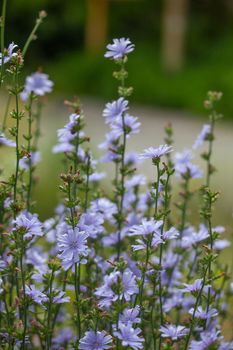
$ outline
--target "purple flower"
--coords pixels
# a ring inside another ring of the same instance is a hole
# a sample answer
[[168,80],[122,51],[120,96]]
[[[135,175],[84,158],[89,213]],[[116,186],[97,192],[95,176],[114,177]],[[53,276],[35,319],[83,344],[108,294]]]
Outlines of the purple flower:
[[41,222],[38,219],[38,215],[36,214],[32,214],[28,212],[25,211],[20,214],[13,222],[15,226],[14,230],[20,230],[24,235],[24,239],[29,239],[35,236],[41,236],[43,235]]
[[113,215],[117,212],[117,208],[115,203],[112,203],[109,199],[105,198],[99,198],[91,202],[90,213],[94,213],[94,214],[98,213],[102,215],[103,219],[107,220],[111,222],[113,219]]
[[124,121],[123,123],[123,118],[121,117],[116,118],[114,122],[111,125],[111,127],[117,137],[119,137],[123,135],[124,133],[125,132],[128,138],[131,134],[139,133],[139,128],[141,124],[140,122],[137,122],[138,118],[136,117],[131,116],[128,114],[127,113],[124,117]]
[[122,97],[121,96],[118,100],[111,102],[107,103],[103,112],[103,116],[105,117],[106,121],[106,123],[110,123],[114,121],[116,118],[121,117],[124,112],[128,109],[128,101],[126,100]]
[[42,96],[52,91],[53,83],[50,79],[49,81],[48,75],[38,72],[36,72],[26,78],[26,81],[24,89],[21,94],[22,101],[26,101],[28,98],[30,93],[32,92],[36,95],[38,96]]
[[149,148],[144,150],[144,151],[140,156],[141,159],[148,159],[146,158],[153,159],[158,159],[163,156],[173,151],[173,149],[172,147],[165,144],[166,145],[161,145],[157,148],[149,147]]
[[52,299],[53,303],[60,304],[70,302],[70,297],[66,295],[67,294],[63,291],[55,290],[53,290],[54,295]]
[[[95,183],[100,181],[106,177],[106,173],[104,172],[96,172],[92,173],[89,177],[89,182],[91,183]],[[86,180],[86,177],[85,178]]]
[[146,178],[145,176],[141,174],[136,174],[138,175],[135,175],[131,178],[130,179],[125,181],[125,185],[126,189],[130,190],[131,189],[135,187],[141,186],[146,184]]
[[188,329],[184,327],[179,325],[177,326],[170,324],[163,326],[160,327],[161,336],[165,338],[167,337],[170,338],[175,341],[183,337],[188,333]]
[[99,303],[100,307],[110,307],[113,302],[124,299],[127,301],[130,301],[132,295],[138,293],[138,288],[136,282],[136,277],[131,270],[127,269],[122,273],[118,271],[114,271],[109,275],[104,277],[104,283],[101,287],[97,288],[95,294],[101,299]]
[[15,147],[16,145],[17,144],[13,141],[5,137],[4,133],[1,132],[0,135],[0,145],[2,145],[10,147]]
[[102,215],[98,213],[91,213],[88,212],[81,215],[78,225],[78,229],[79,227],[80,231],[83,231],[87,233],[89,237],[94,238],[96,238],[98,234],[100,234],[104,232],[104,229],[102,225],[104,221]]
[[26,295],[27,295],[35,302],[41,305],[43,302],[47,302],[48,301],[48,297],[43,293],[39,290],[33,285],[28,286],[26,285],[25,291]]
[[142,349],[144,340],[142,337],[139,337],[140,332],[141,334],[141,329],[137,328],[135,329],[131,326],[133,325],[129,323],[126,325],[122,323],[119,323],[119,325],[118,330],[114,332],[114,334],[117,338],[121,340],[123,346],[125,347],[129,347],[134,350]]
[[179,235],[178,229],[177,231],[174,227],[172,227],[167,231],[163,232],[162,237],[164,241],[171,240],[176,238],[179,237],[180,233]]
[[70,341],[75,339],[75,338],[71,329],[66,327],[60,329],[58,334],[53,338],[53,346],[52,348],[57,350],[60,349],[62,348],[60,347],[66,347]]
[[37,164],[41,160],[41,156],[40,152],[30,152],[32,153],[20,159],[19,164],[20,168],[23,169],[28,170],[30,162],[32,166]]
[[219,251],[224,249],[230,246],[231,244],[229,240],[225,239],[217,239],[219,240],[215,240],[213,245],[213,249],[217,250]]
[[200,168],[196,165],[192,163],[191,162],[191,158],[192,160],[193,156],[190,150],[185,150],[182,152],[178,152],[176,153],[174,158],[175,166],[176,173],[179,175],[184,175],[188,174],[191,178],[200,178],[204,175],[203,174]]
[[207,229],[205,225],[201,224],[198,232],[195,232],[193,228],[192,227],[188,227],[190,228],[184,230],[182,239],[181,244],[182,247],[185,248],[192,247],[192,245],[195,245],[200,242],[206,240],[209,236],[208,230]]
[[78,263],[85,264],[87,260],[84,258],[88,255],[89,251],[87,246],[87,242],[88,234],[84,232],[79,230],[77,227],[74,229],[68,226],[67,225],[65,232],[59,232],[57,239],[58,239],[59,257],[62,261],[62,265],[65,270],[72,268]]
[[203,281],[203,279],[199,279],[195,280],[192,284],[188,284],[184,283],[185,288],[181,289],[182,292],[186,292],[195,293],[200,291],[202,287]]
[[133,226],[130,230],[130,235],[133,236],[139,235],[146,236],[153,233],[157,232],[160,233],[160,229],[163,223],[163,221],[162,220],[156,221],[153,219],[150,220],[142,219],[142,224]]
[[189,350],[204,350],[209,349],[210,346],[215,344],[222,338],[219,338],[219,332],[218,332],[214,330],[209,332],[204,332],[200,334],[201,340],[199,341],[193,340],[190,345]]
[[122,38],[118,39],[113,39],[113,44],[108,44],[106,49],[110,50],[106,52],[104,56],[107,58],[114,58],[112,59],[117,60],[121,59],[129,53],[133,51],[135,46],[131,42],[129,39]]
[[[211,308],[207,311],[208,310],[203,310],[202,306],[199,306],[196,311],[195,313],[195,317],[201,319],[206,320],[211,318],[214,317],[218,316],[218,311],[216,309],[212,308]],[[192,308],[189,310],[189,314],[193,315],[194,313],[194,308]]]
[[109,335],[104,331],[98,331],[94,332],[93,330],[85,332],[85,333],[84,337],[80,339],[79,345],[79,349],[86,350],[102,350],[111,348],[112,339],[111,335]]
[[0,65],[1,67],[2,63],[4,64],[10,61],[12,58],[13,57],[17,56],[17,53],[12,52],[14,51],[14,49],[18,46],[14,44],[14,43],[13,41],[10,45],[9,43],[8,49],[5,50],[3,54],[1,52],[0,55]]
[[195,150],[202,145],[204,141],[205,141],[208,134],[210,133],[211,129],[210,125],[208,124],[204,124],[202,129],[194,143],[192,147]]
[[140,308],[137,304],[135,307],[130,309],[128,308],[124,309],[123,313],[122,314],[121,313],[119,318],[120,322],[126,325],[130,323],[131,324],[136,323],[140,323],[141,321],[142,320],[138,317],[140,312]]
[[232,350],[233,348],[233,342],[223,342],[219,345],[221,346],[217,349],[220,350]]

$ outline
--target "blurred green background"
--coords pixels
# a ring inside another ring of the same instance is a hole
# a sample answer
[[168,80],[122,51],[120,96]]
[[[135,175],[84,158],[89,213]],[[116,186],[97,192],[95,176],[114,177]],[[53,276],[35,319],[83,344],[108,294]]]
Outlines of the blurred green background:
[[116,89],[111,77],[112,64],[103,58],[105,45],[115,37],[128,36],[135,44],[137,49],[131,57],[128,65],[130,73],[129,81],[134,86],[135,90],[133,101],[159,106],[163,106],[188,110],[197,113],[203,112],[202,102],[208,90],[221,90],[225,93],[221,108],[227,118],[233,118],[233,101],[232,97],[233,85],[233,0],[67,0],[11,0],[8,7],[7,24],[7,42],[14,40],[19,46],[23,44],[34,23],[38,11],[42,9],[47,10],[48,16],[39,31],[39,40],[31,46],[30,54],[26,60],[28,72],[36,69],[41,65],[56,83],[55,88],[56,92],[76,93],[103,97],[107,99],[114,96]]

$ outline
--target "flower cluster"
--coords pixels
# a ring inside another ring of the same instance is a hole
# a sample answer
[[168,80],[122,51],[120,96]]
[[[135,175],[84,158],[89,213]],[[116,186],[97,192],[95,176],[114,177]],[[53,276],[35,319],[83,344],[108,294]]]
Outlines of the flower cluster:
[[[32,197],[37,178],[34,174],[40,155],[38,148],[38,139],[40,135],[39,122],[43,96],[52,91],[53,83],[45,73],[37,72],[26,78],[25,87],[21,89],[18,82],[18,76],[23,68],[23,59],[30,43],[30,36],[21,54],[13,52],[17,46],[13,43],[0,55],[0,64],[4,73],[4,65],[10,61],[10,67],[5,73],[10,73],[14,76],[11,92],[16,96],[14,109],[11,114],[16,125],[9,130],[13,140],[5,136],[6,119],[0,133],[0,144],[14,148],[16,157],[15,170],[10,178],[0,182],[0,349],[71,349],[94,350],[116,349],[193,350],[220,350],[233,349],[233,342],[224,340],[223,323],[230,318],[228,313],[233,293],[233,282],[229,282],[228,268],[218,259],[219,253],[231,243],[223,237],[225,229],[212,223],[213,206],[217,199],[218,193],[211,190],[210,185],[214,168],[212,161],[215,122],[219,116],[214,106],[222,96],[217,92],[209,92],[205,105],[211,114],[209,123],[205,125],[191,148],[178,152],[174,152],[171,127],[167,128],[164,144],[152,146],[138,154],[127,150],[128,140],[139,132],[140,124],[138,118],[130,114],[130,97],[133,90],[126,84],[128,55],[134,50],[134,46],[129,39],[121,38],[108,45],[105,57],[111,59],[117,68],[113,75],[119,84],[118,97],[104,106],[103,117],[108,129],[105,140],[98,146],[104,153],[99,160],[94,159],[89,143],[90,139],[85,133],[85,115],[78,100],[65,102],[71,111],[68,122],[57,133],[58,141],[51,152],[62,154],[64,167],[60,177],[60,199],[53,215],[42,222],[36,212]],[[100,183],[106,174],[98,169],[108,162],[115,168],[111,191],[104,190]],[[149,161],[154,168],[155,177],[150,181],[137,171],[138,163]],[[197,201],[191,201],[200,192],[200,218],[191,224],[190,208],[194,208]],[[202,155],[207,168],[202,170],[193,161],[197,149],[201,146],[207,149]],[[172,176],[178,175],[182,190],[174,206]],[[20,121],[26,112],[28,123],[22,144],[19,135]],[[40,12],[34,32],[46,15]],[[19,97],[25,107],[20,111]],[[6,76],[1,73],[1,83]]]

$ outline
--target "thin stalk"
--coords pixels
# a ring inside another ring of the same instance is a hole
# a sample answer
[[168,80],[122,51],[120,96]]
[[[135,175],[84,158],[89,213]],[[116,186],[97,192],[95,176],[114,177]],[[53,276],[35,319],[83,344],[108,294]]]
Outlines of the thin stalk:
[[209,187],[210,185],[211,167],[211,158],[213,150],[213,139],[215,123],[215,114],[213,110],[213,115],[211,120],[211,124],[210,131],[211,139],[209,141],[208,153],[207,164],[206,182],[206,186]]
[[[74,166],[74,174],[76,174],[78,170],[78,160],[79,144],[80,140],[79,135],[79,130],[77,133],[77,135],[75,139],[75,149]],[[76,200],[77,194],[77,185],[78,184],[74,183],[73,190],[73,195],[75,200]],[[78,125],[78,129],[79,129],[80,125],[80,120],[81,116],[77,121]]]
[[[162,268],[163,248],[163,244],[160,244],[159,264],[159,298],[160,318],[160,325],[161,327],[164,323],[163,306],[162,286],[162,280],[161,276]],[[163,223],[161,229],[161,239],[163,239],[163,234],[165,226],[166,217],[168,209],[169,203],[169,186],[170,174],[168,173],[165,185],[164,196],[164,208]],[[160,335],[159,342],[159,349],[161,349],[161,343],[162,339]]]
[[121,194],[119,210],[119,215],[118,234],[117,254],[117,260],[119,260],[121,253],[121,232],[123,220],[122,218],[123,210],[123,204],[125,192],[125,188],[124,184],[125,180],[125,160],[126,140],[126,134],[125,127],[124,112],[122,115],[123,136],[123,144],[121,162],[121,177],[120,181],[121,187]]
[[[15,113],[16,119],[16,136],[15,134],[16,142],[16,164],[15,173],[14,192],[14,202],[16,202],[17,196],[17,185],[18,181],[19,165],[20,156],[19,143],[19,124],[20,119],[19,112],[19,104],[18,91],[19,87],[18,80],[18,67],[16,68],[15,77],[15,97],[16,115]],[[16,215],[14,210],[14,212],[14,219]]]
[[81,337],[81,325],[80,308],[80,271],[80,264],[75,263],[75,291],[77,307],[77,331],[78,333],[77,340],[79,343],[79,341]]
[[[21,275],[23,294],[23,308],[22,312],[23,318],[23,337],[21,347],[22,350],[26,349],[25,348],[25,340],[27,329],[27,313],[26,296],[25,278],[25,273],[23,263],[24,250],[22,246],[20,257],[20,265]],[[23,242],[22,243],[23,245]]]
[[32,182],[33,180],[32,175],[32,162],[31,155],[32,157],[31,150],[32,131],[32,109],[33,97],[31,93],[29,98],[28,113],[28,140],[27,151],[29,158],[29,170],[28,168],[29,174],[29,180],[27,194],[27,210],[30,211],[31,203]]
[[5,36],[5,24],[6,14],[7,0],[3,0],[2,6],[2,10],[1,21],[2,21],[1,26],[1,51],[2,55],[1,62],[1,70],[0,83],[0,87],[2,84],[2,82],[4,70],[4,58],[5,42],[4,44]]
[[22,56],[24,57],[32,41],[34,40],[36,32],[43,20],[43,16],[39,16],[39,18],[37,18],[35,25],[32,30],[23,48],[22,52]]
[[[212,228],[212,224],[210,219],[208,216],[208,229],[210,237],[210,245],[211,253],[213,250],[213,243],[214,243],[213,239]],[[208,289],[207,304],[207,313],[209,310],[210,304],[211,292],[211,288],[209,285]],[[210,260],[208,266],[208,278],[209,282],[211,279],[212,271],[211,264],[212,266],[211,259]],[[211,213],[211,207],[212,207],[211,203],[211,199],[209,199],[209,210]]]
[[192,333],[194,325],[194,321],[197,309],[199,305],[199,303],[201,299],[202,293],[204,288],[207,275],[208,269],[209,268],[208,265],[204,273],[203,282],[200,290],[197,297],[194,307],[194,309],[190,323],[191,323],[188,335],[186,341],[185,345],[184,350],[187,350],[189,345],[189,343]]
[[6,106],[5,111],[3,118],[3,120],[2,131],[4,132],[6,128],[6,123],[9,111],[9,109],[11,101],[12,96],[11,93],[9,93]]
[[47,323],[47,332],[46,345],[46,349],[49,350],[51,349],[51,320],[52,302],[52,290],[54,275],[54,270],[52,270],[52,271],[49,284],[49,301],[48,306]]
[[[72,225],[73,231],[75,227],[74,214],[74,208],[72,207],[70,208],[71,218]],[[70,202],[72,201],[71,192],[71,185],[69,181],[68,186],[68,197]]]
[[[119,215],[118,232],[117,254],[117,260],[119,261],[121,253],[121,232],[123,220],[122,216],[123,212],[123,204],[125,192],[125,188],[124,184],[125,180],[125,161],[126,141],[126,133],[125,120],[125,116],[123,112],[122,114],[122,118],[123,138],[122,150],[121,163],[121,170],[120,168],[121,174],[120,184],[121,186],[121,194],[120,203],[118,211]],[[121,87],[124,88],[125,84],[125,79],[124,74],[121,79]],[[122,59],[121,69],[124,71],[124,62]]]
[[35,133],[33,149],[36,150],[34,151],[38,150],[38,144],[39,138],[41,135],[40,125],[41,121],[41,116],[42,104],[40,100],[37,100],[37,109],[34,116],[35,120]]
[[85,188],[85,195],[84,208],[84,212],[88,211],[87,210],[88,202],[89,184],[90,168],[90,156],[88,153],[87,158],[87,171],[86,176],[87,176]]
[[[52,322],[51,331],[51,337],[52,339],[54,329],[55,327],[56,322],[61,306],[61,304],[58,304],[57,306],[56,304],[56,308],[54,313],[54,317]],[[63,284],[62,291],[64,292],[66,291],[67,279],[68,271],[65,271],[64,279]]]

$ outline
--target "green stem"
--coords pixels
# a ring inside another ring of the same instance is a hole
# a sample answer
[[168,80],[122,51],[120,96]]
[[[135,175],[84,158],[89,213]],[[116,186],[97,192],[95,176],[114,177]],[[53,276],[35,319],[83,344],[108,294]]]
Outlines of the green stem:
[[90,168],[90,156],[88,153],[87,158],[87,170],[86,177],[87,175],[85,190],[85,195],[84,208],[84,212],[88,211],[87,210],[88,202],[89,184]]
[[76,297],[77,311],[77,330],[78,334],[77,341],[78,343],[81,337],[81,325],[80,308],[80,271],[80,262],[78,265],[76,262],[75,267],[75,293]]
[[[122,150],[121,163],[121,170],[120,168],[121,176],[120,182],[121,190],[121,194],[120,203],[118,211],[119,215],[118,232],[117,256],[117,258],[118,262],[119,261],[121,253],[121,233],[123,221],[122,215],[123,213],[123,204],[125,192],[125,188],[124,184],[125,180],[125,161],[126,141],[126,133],[125,120],[125,116],[123,112],[122,114],[122,118],[123,138]],[[123,73],[121,80],[121,87],[124,88],[125,86],[125,76]],[[124,60],[122,60],[121,64],[121,68],[124,72],[125,70],[125,65]]]
[[31,205],[31,201],[32,183],[33,180],[32,175],[32,158],[31,160],[32,154],[31,149],[32,131],[32,107],[33,97],[31,93],[29,98],[28,113],[28,140],[27,151],[29,158],[29,179],[27,195],[27,210],[30,211]]
[[38,144],[39,138],[41,135],[40,124],[41,120],[41,116],[42,104],[40,100],[37,100],[37,109],[34,115],[35,121],[35,133],[33,149],[36,151],[38,150]]
[[[210,245],[211,253],[213,250],[213,243],[214,243],[212,231],[212,225],[210,217],[208,217],[208,230],[210,237]],[[210,282],[212,275],[212,266],[211,259],[209,260],[208,269],[208,279]],[[211,292],[211,288],[209,285],[208,289],[207,304],[207,313],[209,310],[210,304]],[[211,213],[212,204],[211,203],[211,197],[209,200],[209,212]]]
[[49,350],[51,349],[51,322],[52,300],[52,290],[54,275],[54,270],[52,270],[52,271],[49,284],[49,301],[48,306],[47,323],[47,334],[46,345],[46,349]]
[[211,158],[213,150],[213,139],[215,123],[215,113],[213,110],[213,115],[211,120],[211,124],[210,131],[211,138],[209,142],[208,152],[207,163],[207,167],[206,182],[206,186],[209,187],[210,185],[211,167]]
[[[19,123],[20,119],[19,112],[19,105],[18,92],[19,88],[18,81],[18,67],[16,68],[15,77],[15,96],[16,114],[15,113],[16,121],[16,163],[15,173],[14,192],[14,202],[16,202],[17,196],[17,185],[18,181],[19,165],[20,156],[19,143]],[[14,219],[16,216],[14,211],[14,213]]]
[[[23,263],[24,250],[23,246],[21,249],[20,260],[20,266],[22,283],[23,293],[23,308],[22,312],[23,318],[23,337],[21,347],[22,350],[26,349],[25,348],[25,340],[27,329],[27,313],[26,296],[25,279],[25,275]],[[23,242],[22,243],[23,245]]]
[[194,309],[190,323],[191,323],[188,335],[186,340],[186,344],[185,345],[184,350],[187,350],[189,345],[189,343],[192,333],[194,325],[194,321],[197,309],[199,305],[199,303],[201,299],[202,294],[205,284],[208,269],[208,265],[205,271],[203,278],[203,282],[200,290],[197,297],[194,307]]
[[2,21],[1,26],[1,51],[2,55],[1,62],[1,70],[0,83],[0,87],[2,84],[2,82],[4,70],[4,58],[5,42],[4,44],[5,36],[5,22],[6,14],[7,0],[3,0],[2,6],[2,10],[1,21]]
[[37,30],[42,22],[43,21],[43,17],[39,17],[38,19],[37,17],[36,23],[29,36],[23,48],[22,52],[22,56],[24,57],[31,43],[34,39],[35,38],[35,34],[37,31]]
[[4,115],[3,120],[2,131],[4,132],[6,128],[6,123],[9,111],[10,104],[12,96],[11,93],[9,93],[6,106]]

